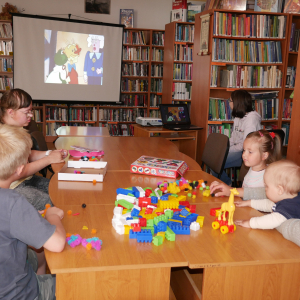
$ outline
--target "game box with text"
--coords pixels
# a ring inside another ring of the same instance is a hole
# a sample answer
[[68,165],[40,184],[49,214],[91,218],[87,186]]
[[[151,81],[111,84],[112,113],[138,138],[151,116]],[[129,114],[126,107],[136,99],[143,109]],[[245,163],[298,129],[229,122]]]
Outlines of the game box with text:
[[188,165],[183,161],[171,159],[166,159],[147,156],[142,156],[131,164],[131,169],[129,170],[133,173],[163,177],[176,178],[180,175],[181,177],[188,169]]

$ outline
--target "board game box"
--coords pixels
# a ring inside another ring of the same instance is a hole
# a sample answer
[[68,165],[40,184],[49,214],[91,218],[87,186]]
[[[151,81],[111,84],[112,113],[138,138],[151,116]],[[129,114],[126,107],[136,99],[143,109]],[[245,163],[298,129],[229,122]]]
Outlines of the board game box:
[[177,178],[180,174],[182,176],[188,169],[188,165],[184,161],[168,159],[159,158],[147,156],[142,156],[131,164],[131,169],[129,170],[133,173],[163,177],[173,178]]

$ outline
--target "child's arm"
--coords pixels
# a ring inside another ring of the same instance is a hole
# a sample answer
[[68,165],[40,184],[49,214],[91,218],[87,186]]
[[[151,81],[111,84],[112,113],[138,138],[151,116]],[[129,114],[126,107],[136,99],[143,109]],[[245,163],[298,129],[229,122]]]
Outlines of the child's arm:
[[244,202],[246,202],[250,201],[250,206],[255,209],[260,211],[267,212],[272,212],[272,209],[275,204],[271,201],[267,199],[264,199],[260,200],[248,200]]
[[[29,156],[29,162],[33,162],[41,159],[45,157],[47,151],[45,151],[31,150],[31,152]],[[63,149],[59,149],[61,150],[55,150],[51,151],[49,155],[53,152],[61,152],[62,158],[63,159],[67,157],[68,153],[68,151]]]
[[274,212],[274,213],[269,214],[259,217],[254,217],[249,220],[236,220],[234,223],[237,225],[248,228],[257,229],[273,229],[279,226],[284,222],[287,220],[284,216],[279,213]]
[[284,238],[293,242],[299,246],[300,246],[300,220],[298,219],[289,219],[281,224],[280,226],[276,228],[283,236]]
[[56,207],[49,207],[46,213],[45,219],[51,224],[56,226],[56,229],[52,236],[49,238],[43,246],[48,250],[54,252],[60,252],[64,249],[66,238],[66,233],[64,228],[61,222],[62,217],[63,218],[64,214],[62,210]]

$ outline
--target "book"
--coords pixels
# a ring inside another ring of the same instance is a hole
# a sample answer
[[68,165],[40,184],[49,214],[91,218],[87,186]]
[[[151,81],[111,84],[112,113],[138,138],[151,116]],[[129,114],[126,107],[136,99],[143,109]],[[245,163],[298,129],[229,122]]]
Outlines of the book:
[[202,12],[205,6],[205,1],[204,4],[200,4],[201,2],[200,3],[199,1],[199,5],[191,4],[188,5],[187,16],[187,21],[190,22],[195,22],[195,15],[198,13]]
[[177,21],[182,22],[186,22],[187,20],[187,9],[176,9],[171,11],[171,22]]
[[221,9],[232,10],[239,10],[243,11],[246,10],[247,0],[223,0]]
[[127,28],[133,28],[134,26],[134,10],[132,9],[120,9],[120,24],[126,25],[124,26]]
[[255,0],[255,11],[275,12],[279,12],[280,11],[279,4],[279,0]]
[[187,9],[187,0],[172,0],[172,10],[183,9]]
[[288,0],[285,3],[283,11],[284,13],[288,13],[299,14],[300,12],[300,1]]

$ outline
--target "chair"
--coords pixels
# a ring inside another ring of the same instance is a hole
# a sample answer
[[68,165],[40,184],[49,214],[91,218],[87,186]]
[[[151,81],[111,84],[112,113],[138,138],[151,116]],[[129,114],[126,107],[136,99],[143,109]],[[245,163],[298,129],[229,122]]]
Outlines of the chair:
[[[48,150],[48,147],[42,132],[38,131],[34,131],[30,133],[32,138],[33,146],[32,148],[33,150],[46,151]],[[52,169],[50,164],[49,166],[46,167],[40,170],[39,173],[41,173],[43,177],[46,177],[47,173],[47,169],[48,170],[52,173],[51,177],[54,173]]]
[[29,124],[25,127],[23,128],[27,130],[30,135],[31,133],[32,132],[39,131],[39,129],[36,122],[32,119]]
[[229,139],[226,135],[218,133],[211,133],[208,137],[205,145],[201,160],[202,160],[202,170],[204,166],[204,164],[211,170],[218,174],[217,178],[220,178],[222,173],[223,172],[229,149]]

